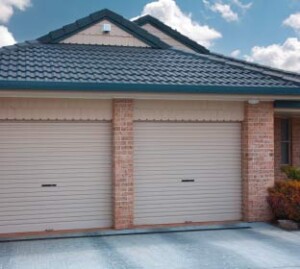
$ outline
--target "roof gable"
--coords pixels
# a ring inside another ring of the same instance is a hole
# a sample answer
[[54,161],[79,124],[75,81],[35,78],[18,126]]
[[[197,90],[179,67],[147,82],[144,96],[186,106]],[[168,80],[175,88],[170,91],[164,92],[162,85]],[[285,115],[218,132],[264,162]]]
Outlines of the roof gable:
[[194,41],[168,26],[157,19],[149,15],[147,15],[134,20],[136,24],[142,27],[147,24],[149,24],[158,29],[165,34],[171,37],[178,42],[179,42],[194,51],[199,53],[203,53],[204,54],[209,53],[209,50],[203,46]]
[[[141,47],[149,47],[149,45],[134,36],[126,31],[125,31],[113,23],[106,19],[103,20],[90,26],[87,28],[62,40],[60,43],[71,44],[76,44],[99,45],[123,46]],[[109,24],[112,29],[108,32],[103,32],[103,26]]]
[[190,48],[183,43],[176,40],[169,35],[166,34],[159,29],[155,27],[148,23],[142,26],[141,27],[146,30],[150,33],[156,36],[166,43],[170,45],[173,48],[181,50],[188,52],[195,53],[195,51]]
[[165,43],[155,36],[149,33],[145,30],[138,26],[134,23],[115,13],[107,9],[103,9],[103,10],[93,13],[83,18],[78,20],[73,23],[66,25],[43,36],[37,39],[40,43],[59,43],[68,38],[104,20],[106,20],[110,22],[118,27],[136,38],[142,42],[153,48],[165,49],[171,47]]

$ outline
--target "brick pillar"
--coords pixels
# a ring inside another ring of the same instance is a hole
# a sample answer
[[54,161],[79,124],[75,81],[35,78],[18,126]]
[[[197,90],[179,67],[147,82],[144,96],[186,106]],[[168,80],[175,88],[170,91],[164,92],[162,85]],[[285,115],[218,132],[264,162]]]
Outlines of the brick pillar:
[[133,213],[134,191],[133,186],[134,182],[133,177],[133,100],[118,99],[113,101],[113,187],[114,199],[113,203],[114,205],[114,229],[125,229],[133,226]]
[[245,118],[243,124],[243,205],[244,219],[247,221],[263,221],[270,220],[271,216],[268,204],[266,200],[268,187],[273,186],[274,182],[274,119],[273,102],[261,102],[256,105],[251,105],[245,102]]

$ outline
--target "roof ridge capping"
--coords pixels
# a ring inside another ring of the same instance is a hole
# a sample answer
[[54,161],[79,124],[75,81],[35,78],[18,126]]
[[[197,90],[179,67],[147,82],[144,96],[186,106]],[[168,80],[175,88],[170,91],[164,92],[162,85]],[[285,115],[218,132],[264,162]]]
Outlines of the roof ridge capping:
[[148,14],[146,15],[133,20],[137,25],[142,26],[148,23],[153,26],[157,28],[166,34],[178,41],[185,44],[188,47],[196,52],[204,54],[206,54],[210,52],[207,48],[199,44],[195,41],[182,34],[176,30],[170,27],[158,19]]
[[116,13],[108,9],[102,9],[102,10],[95,12],[72,23],[68,24],[45,35],[38,38],[37,41],[44,43],[51,43],[49,44],[58,43],[70,36],[75,34],[104,19],[108,20],[115,24],[123,30],[131,34],[137,38],[153,48],[166,49],[170,48],[171,46],[161,40],[157,37],[151,34],[147,31],[140,27],[136,24]]

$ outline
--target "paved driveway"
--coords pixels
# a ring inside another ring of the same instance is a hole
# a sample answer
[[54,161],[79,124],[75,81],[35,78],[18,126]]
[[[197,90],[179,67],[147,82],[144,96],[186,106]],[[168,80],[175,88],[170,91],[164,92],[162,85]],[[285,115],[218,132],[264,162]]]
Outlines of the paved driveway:
[[212,269],[244,269],[269,268],[284,269],[300,268],[300,232],[289,232],[283,231],[266,224],[256,224],[250,229],[186,232],[157,234],[116,236],[47,240],[0,243],[0,269],[104,269],[108,268],[119,269],[136,269],[141,268],[158,269]]

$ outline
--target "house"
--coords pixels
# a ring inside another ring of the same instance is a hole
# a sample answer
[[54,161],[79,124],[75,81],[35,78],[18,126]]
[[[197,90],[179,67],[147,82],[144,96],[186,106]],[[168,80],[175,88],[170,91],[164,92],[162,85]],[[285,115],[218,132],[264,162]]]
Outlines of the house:
[[0,49],[0,185],[0,234],[109,228],[122,229],[151,225],[238,221],[265,221],[271,218],[266,198],[268,187],[281,178],[280,166],[288,164],[300,165],[300,101],[300,75],[245,62],[213,53],[150,16],[132,22],[111,11],[104,9],[34,40]]

